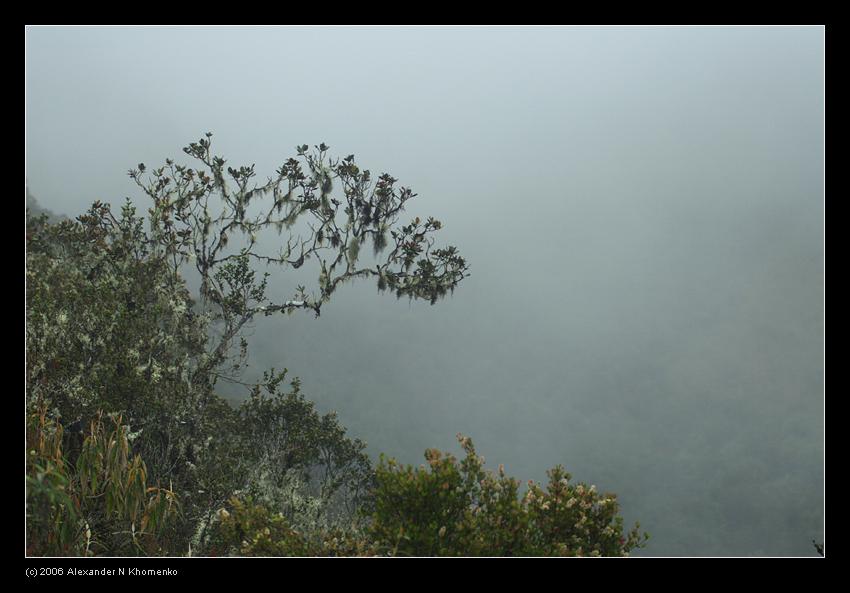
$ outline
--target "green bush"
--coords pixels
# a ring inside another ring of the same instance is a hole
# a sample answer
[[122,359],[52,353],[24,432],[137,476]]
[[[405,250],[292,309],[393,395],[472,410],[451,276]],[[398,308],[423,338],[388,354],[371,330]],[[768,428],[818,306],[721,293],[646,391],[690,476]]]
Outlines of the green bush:
[[625,534],[615,494],[598,494],[594,486],[570,483],[570,476],[560,466],[550,470],[547,488],[529,481],[525,494],[520,495],[520,482],[505,475],[503,467],[497,474],[483,470],[483,459],[477,455],[470,438],[458,436],[466,455],[462,461],[433,449],[426,451],[427,466],[415,468],[382,458],[377,470],[369,536],[378,550],[391,555],[420,556],[626,556],[632,549],[643,546],[648,536],[638,534],[638,526]]

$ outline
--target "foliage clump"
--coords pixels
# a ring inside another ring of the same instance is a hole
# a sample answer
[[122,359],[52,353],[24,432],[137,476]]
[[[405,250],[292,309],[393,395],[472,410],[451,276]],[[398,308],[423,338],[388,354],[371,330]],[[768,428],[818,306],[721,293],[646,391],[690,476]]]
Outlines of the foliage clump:
[[548,472],[549,482],[546,488],[530,481],[524,494],[520,494],[520,482],[506,475],[501,465],[497,474],[483,470],[484,460],[476,452],[470,438],[457,435],[466,455],[460,462],[454,457],[434,449],[426,451],[427,466],[415,468],[383,458],[376,470],[376,484],[369,534],[380,547],[393,555],[430,556],[627,556],[632,549],[643,546],[648,536],[638,534],[638,525],[627,533],[623,533],[623,524],[615,494],[599,494],[594,486],[570,483],[571,476],[559,466]]

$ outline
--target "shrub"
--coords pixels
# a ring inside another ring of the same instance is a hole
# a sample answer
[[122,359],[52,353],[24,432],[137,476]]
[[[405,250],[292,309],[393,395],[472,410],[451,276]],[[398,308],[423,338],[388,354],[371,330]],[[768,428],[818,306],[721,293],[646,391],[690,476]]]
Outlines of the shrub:
[[227,555],[252,556],[300,556],[315,555],[305,538],[291,527],[281,513],[272,513],[264,506],[256,503],[249,497],[244,501],[234,497],[229,502],[228,508],[222,508],[217,514],[217,522],[213,528],[208,554],[212,556]]
[[433,449],[426,451],[427,465],[416,469],[382,457],[376,472],[376,481],[369,535],[378,550],[392,555],[433,556],[625,556],[633,549],[644,545],[648,535],[638,533],[639,524],[625,535],[615,494],[600,495],[594,486],[570,483],[571,476],[559,466],[548,472],[549,482],[545,489],[531,481],[525,493],[520,496],[520,481],[505,475],[503,467],[497,474],[483,470],[483,458],[477,455],[470,439],[459,435],[459,440],[466,454],[462,461]]
[[267,506],[256,502],[251,496],[244,498],[234,497],[217,512],[212,527],[208,555],[213,556],[227,555],[248,556],[375,556],[376,550],[365,538],[363,533],[350,524],[329,529],[314,528],[304,531],[295,528],[282,512],[271,512]]

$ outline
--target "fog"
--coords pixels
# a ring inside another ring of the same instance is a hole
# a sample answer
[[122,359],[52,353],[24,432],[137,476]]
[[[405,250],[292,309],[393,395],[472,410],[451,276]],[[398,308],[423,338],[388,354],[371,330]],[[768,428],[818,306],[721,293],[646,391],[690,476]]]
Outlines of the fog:
[[[455,433],[470,435],[492,468],[503,462],[509,474],[544,481],[546,469],[560,463],[578,479],[617,493],[627,523],[639,520],[652,539],[640,555],[813,555],[811,540],[824,537],[824,28],[566,28],[83,28],[29,27],[26,34],[26,183],[42,206],[75,217],[96,199],[119,205],[125,197],[147,204],[125,172],[140,162],[189,161],[180,148],[212,131],[213,151],[235,166],[254,163],[261,181],[303,144],[328,143],[334,156],[354,153],[362,167],[391,174],[418,193],[407,214],[440,218],[439,242],[457,245],[472,270],[452,296],[434,306],[377,293],[373,284],[346,284],[316,319],[310,314],[265,319],[253,328],[252,366],[288,368],[323,410],[335,409],[350,433],[366,440],[375,458],[380,451],[417,465],[428,446],[459,452]],[[288,298],[292,283],[284,271],[271,285]]]

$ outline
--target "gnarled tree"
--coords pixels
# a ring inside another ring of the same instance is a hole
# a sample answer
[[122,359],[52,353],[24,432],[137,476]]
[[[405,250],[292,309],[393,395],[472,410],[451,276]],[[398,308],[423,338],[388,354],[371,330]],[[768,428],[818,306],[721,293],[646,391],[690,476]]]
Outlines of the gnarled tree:
[[[358,278],[374,278],[380,290],[391,290],[398,296],[435,302],[453,290],[468,273],[468,266],[455,247],[435,248],[434,232],[441,228],[440,220],[415,218],[405,225],[398,224],[406,204],[417,195],[386,173],[374,180],[369,170],[360,170],[352,154],[342,159],[330,159],[324,142],[310,151],[307,145],[297,147],[297,157],[288,159],[263,183],[257,183],[254,165],[235,168],[211,152],[211,132],[183,149],[195,160],[195,167],[180,165],[169,159],[164,166],[148,172],[143,163],[128,173],[154,202],[150,210],[151,240],[177,273],[182,265],[191,262],[200,276],[202,308],[220,331],[204,365],[198,368],[200,375],[221,377],[222,364],[238,345],[244,360],[246,343],[239,339],[241,330],[255,318],[302,309],[313,311],[317,317],[341,283]],[[298,269],[312,259],[319,266],[317,285],[309,290],[301,285],[290,299],[276,299],[266,295],[268,271],[259,277],[251,264]],[[289,233],[273,254],[259,249],[258,236],[268,229]],[[362,246],[371,243],[374,256],[368,264],[361,254]]]

